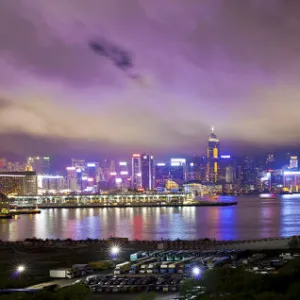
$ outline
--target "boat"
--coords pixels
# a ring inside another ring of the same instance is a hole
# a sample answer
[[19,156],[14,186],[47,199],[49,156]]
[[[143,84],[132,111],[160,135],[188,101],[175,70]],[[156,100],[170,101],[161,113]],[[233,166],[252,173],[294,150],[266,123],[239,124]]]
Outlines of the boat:
[[262,193],[264,194],[260,194],[260,198],[264,200],[271,199],[276,199],[276,194],[270,193],[271,194],[267,193]]
[[204,200],[208,200],[209,201],[214,200],[218,200],[219,198],[219,196],[217,195],[210,195],[212,196],[208,195],[206,196],[204,196]]
[[37,209],[11,209],[13,210],[9,210],[9,212],[15,215],[26,214],[37,214],[41,213],[41,210]]
[[39,210],[37,205],[36,204],[34,208],[18,208],[18,206],[14,206],[9,209],[9,213],[11,213],[15,215],[26,214],[37,214],[41,213],[41,210]]
[[14,215],[9,213],[5,214],[0,213],[0,219],[12,219]]

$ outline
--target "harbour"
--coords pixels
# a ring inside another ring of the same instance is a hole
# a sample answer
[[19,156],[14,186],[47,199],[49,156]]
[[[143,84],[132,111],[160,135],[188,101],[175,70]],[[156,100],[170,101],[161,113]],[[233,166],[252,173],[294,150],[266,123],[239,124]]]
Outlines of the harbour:
[[257,196],[227,197],[220,197],[217,201],[237,201],[239,205],[223,206],[191,206],[133,207],[97,207],[49,208],[45,209],[39,206],[41,214],[20,215],[18,219],[1,220],[0,239],[4,241],[18,241],[34,237],[44,239],[65,239],[69,238],[74,240],[95,239],[105,239],[111,236],[127,237],[131,240],[157,240],[164,239],[175,240],[179,239],[186,240],[194,240],[205,238],[220,240],[239,240],[258,239],[276,237],[287,237],[300,234],[300,223],[294,221],[300,219],[300,197],[296,195],[282,195],[274,199],[262,199]]

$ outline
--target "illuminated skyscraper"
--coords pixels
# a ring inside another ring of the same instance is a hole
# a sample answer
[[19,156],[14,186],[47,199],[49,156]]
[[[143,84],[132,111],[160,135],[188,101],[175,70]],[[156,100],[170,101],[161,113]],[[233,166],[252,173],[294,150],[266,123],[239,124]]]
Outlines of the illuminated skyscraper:
[[186,159],[182,158],[171,158],[169,170],[169,179],[177,183],[178,184],[182,184],[186,179]]
[[154,169],[154,157],[148,154],[142,154],[141,157],[141,166],[142,184],[142,188],[145,190],[152,190],[154,186],[154,173],[153,175]]
[[28,167],[31,166],[33,171],[34,171],[39,174],[49,174],[50,172],[50,157],[46,156],[42,157],[43,156],[36,156],[34,157],[28,157],[27,161],[27,165]]
[[159,163],[157,163],[155,167],[155,187],[158,188],[158,187],[161,188],[165,186],[165,182],[169,179],[169,165],[163,162]]
[[218,166],[219,167],[218,172],[218,181],[220,184],[229,183],[235,183],[236,181],[236,161],[229,155],[222,155],[219,157],[219,161]]
[[298,170],[298,157],[296,156],[290,156],[290,161],[289,168],[293,170]]
[[37,195],[37,187],[38,189],[37,181],[37,177],[36,172],[1,172],[0,175],[0,192],[7,195],[11,194],[12,195]]
[[141,164],[141,155],[139,154],[133,154],[132,157],[132,177],[131,182],[133,190],[134,189],[141,189],[142,187],[142,183]]
[[219,138],[215,135],[214,130],[212,127],[212,131],[210,135],[208,140],[207,157],[207,159],[206,178],[208,182],[215,183],[218,181],[219,161],[219,153],[220,147]]
[[72,166],[78,168],[84,169],[86,165],[86,161],[83,159],[73,159],[72,157]]

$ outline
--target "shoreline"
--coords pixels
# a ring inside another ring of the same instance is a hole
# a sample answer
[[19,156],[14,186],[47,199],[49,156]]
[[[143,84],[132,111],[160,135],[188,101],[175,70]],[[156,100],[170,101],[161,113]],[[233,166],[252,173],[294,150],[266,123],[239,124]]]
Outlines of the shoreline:
[[[217,206],[233,206],[238,204],[239,203],[235,201],[233,202],[208,202],[204,201],[202,202],[187,204],[154,204],[132,204],[128,205],[128,204],[124,205],[120,204],[116,205],[107,205],[89,204],[85,205],[69,204],[53,204],[55,205],[47,204],[48,205],[42,204],[38,205],[39,209],[44,209],[59,208],[63,209],[64,208],[68,208],[72,209],[77,208],[127,208],[125,207],[132,208],[154,207],[196,207],[200,206],[204,207]],[[27,206],[22,206],[22,208],[27,208],[32,207],[29,205]]]
[[103,239],[98,239],[88,238],[79,240],[68,238],[59,239],[45,238],[45,239],[33,237],[28,237],[23,240],[9,241],[0,240],[0,244],[22,244],[26,245],[31,244],[55,245],[62,244],[60,245],[75,244],[113,244],[115,243],[127,245],[134,244],[155,245],[162,244],[192,244],[196,245],[202,243],[200,244],[213,245],[225,245],[240,244],[257,243],[264,242],[285,241],[289,241],[293,239],[300,241],[300,236],[289,236],[285,237],[273,237],[256,239],[242,240],[217,240],[208,238],[204,238],[192,240],[177,239],[173,240],[164,239],[156,240],[131,240],[126,237],[111,237]]

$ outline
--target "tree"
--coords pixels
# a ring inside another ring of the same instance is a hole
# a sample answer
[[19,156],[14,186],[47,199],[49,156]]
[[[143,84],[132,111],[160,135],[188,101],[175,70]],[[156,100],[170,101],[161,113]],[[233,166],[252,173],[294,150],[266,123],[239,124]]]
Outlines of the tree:
[[156,294],[152,292],[148,293],[142,293],[139,297],[140,300],[154,300],[156,298]]
[[[273,292],[269,291],[265,291],[267,292],[264,292],[260,294],[258,294],[255,298],[255,300],[287,300],[288,298],[287,296]],[[299,299],[298,297],[297,299]]]
[[292,237],[292,238],[288,243],[289,248],[293,249],[298,248],[299,244],[298,239],[296,237]]

